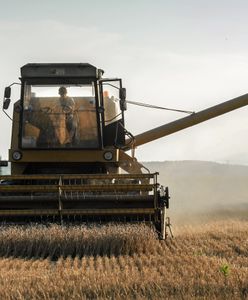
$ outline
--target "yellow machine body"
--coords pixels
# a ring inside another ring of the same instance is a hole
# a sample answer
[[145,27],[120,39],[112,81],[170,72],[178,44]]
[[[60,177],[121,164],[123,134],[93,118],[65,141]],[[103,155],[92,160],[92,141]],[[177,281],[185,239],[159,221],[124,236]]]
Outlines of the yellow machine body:
[[[134,136],[125,129],[124,114],[126,107],[126,91],[122,86],[122,79],[102,79],[103,71],[88,64],[27,64],[21,68],[21,98],[14,105],[11,147],[9,151],[9,161],[11,165],[11,175],[0,175],[0,218],[4,221],[31,221],[39,219],[51,221],[77,221],[81,222],[100,221],[148,222],[154,224],[161,239],[166,237],[167,220],[166,211],[169,206],[169,189],[159,185],[156,173],[151,173],[131,155],[125,152],[144,144],[236,109],[248,104],[248,95],[244,95],[186,117],[150,130],[141,134]],[[5,89],[4,111],[8,109],[11,87]]]

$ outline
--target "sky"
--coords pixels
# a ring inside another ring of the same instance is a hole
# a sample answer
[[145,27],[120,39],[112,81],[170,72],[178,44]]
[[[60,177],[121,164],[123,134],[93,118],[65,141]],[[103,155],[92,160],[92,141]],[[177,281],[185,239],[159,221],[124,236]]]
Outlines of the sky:
[[[104,0],[38,1],[34,0],[8,1],[0,0],[0,79],[1,106],[3,98],[4,87],[18,80],[20,76],[20,67],[27,63],[36,62],[88,62],[105,71],[105,77],[121,77],[127,90],[127,100],[143,102],[161,106],[194,111],[196,112],[211,106],[247,93],[248,89],[248,2],[240,0],[233,1],[161,0],[152,1],[144,0],[121,1]],[[204,160],[235,164],[248,164],[248,108],[245,107],[225,115],[184,130],[137,148],[136,153],[137,158],[142,161],[187,160]],[[185,116],[179,113],[139,108],[130,104],[126,113],[126,128],[135,135]],[[6,159],[10,144],[11,122],[0,110],[0,155]],[[13,87],[12,102],[19,100],[19,86]]]

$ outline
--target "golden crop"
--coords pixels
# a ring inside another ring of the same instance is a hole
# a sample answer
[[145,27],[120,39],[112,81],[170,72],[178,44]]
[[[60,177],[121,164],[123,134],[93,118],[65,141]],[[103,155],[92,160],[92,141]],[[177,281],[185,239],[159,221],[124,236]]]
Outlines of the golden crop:
[[224,222],[212,222],[206,225],[184,226],[179,227],[174,230],[175,238],[164,241],[157,240],[154,231],[146,226],[131,225],[79,226],[60,226],[56,225],[46,226],[5,226],[0,229],[0,299],[167,299],[248,299],[248,221],[228,220]]

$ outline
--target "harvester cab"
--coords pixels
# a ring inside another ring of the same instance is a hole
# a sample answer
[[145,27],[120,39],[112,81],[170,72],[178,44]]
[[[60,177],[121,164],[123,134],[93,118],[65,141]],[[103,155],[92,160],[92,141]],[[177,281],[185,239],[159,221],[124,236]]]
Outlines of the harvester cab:
[[[103,71],[87,63],[78,64],[26,64],[21,69],[21,95],[20,100],[14,103],[11,147],[9,151],[9,162],[11,162],[11,175],[7,176],[1,175],[0,196],[0,216],[3,221],[12,220],[32,221],[40,218],[49,220],[72,221],[118,221],[147,222],[155,224],[157,230],[161,238],[166,238],[165,210],[168,205],[169,198],[168,193],[161,193],[156,174],[142,173],[145,168],[132,157],[126,154],[124,149],[128,146],[132,148],[134,141],[133,135],[125,129],[124,118],[124,113],[127,107],[126,100],[126,90],[122,86],[122,80],[103,78]],[[3,107],[4,112],[9,108],[11,94],[11,85],[5,88]],[[131,140],[126,144],[127,139]]]
[[[31,221],[41,219],[56,221],[102,222],[106,221],[145,222],[154,225],[161,239],[165,239],[170,223],[165,213],[169,205],[169,190],[160,186],[157,180],[157,173],[151,173],[134,158],[134,148],[239,108],[248,104],[247,94],[195,113],[191,113],[185,117],[134,136],[125,129],[124,114],[128,103],[135,103],[126,100],[126,90],[122,86],[121,79],[103,79],[103,71],[87,63],[84,64],[27,64],[21,68],[21,93],[20,100],[14,103],[11,147],[9,151],[9,162],[11,162],[11,175],[0,175],[0,219],[4,221],[15,220]],[[6,114],[10,103],[11,85],[5,89],[3,109]],[[126,154],[130,149],[132,154]]]
[[[106,173],[108,168],[107,162],[114,163],[117,159],[117,150],[125,146],[124,112],[125,108],[125,91],[122,87],[121,79],[102,79],[103,72],[88,64],[27,64],[21,68],[21,99],[14,104],[13,129],[12,142],[9,157],[12,164],[12,174],[27,174],[48,173],[45,163],[49,162],[48,169],[58,174],[85,173]],[[11,87],[6,87],[3,107],[5,111],[9,107]],[[89,168],[84,164],[78,164],[79,161],[74,159],[78,154],[83,162],[90,162]],[[58,160],[58,155],[64,157]]]

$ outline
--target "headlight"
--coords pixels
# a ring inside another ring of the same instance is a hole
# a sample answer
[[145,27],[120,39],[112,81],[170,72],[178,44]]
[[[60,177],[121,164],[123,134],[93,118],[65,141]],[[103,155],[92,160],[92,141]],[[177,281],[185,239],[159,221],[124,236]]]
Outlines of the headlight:
[[14,151],[12,154],[12,158],[15,160],[20,160],[22,157],[22,153],[19,151]]
[[108,161],[112,160],[113,158],[113,153],[109,151],[108,151],[104,153],[104,159]]

